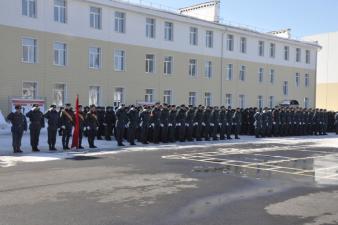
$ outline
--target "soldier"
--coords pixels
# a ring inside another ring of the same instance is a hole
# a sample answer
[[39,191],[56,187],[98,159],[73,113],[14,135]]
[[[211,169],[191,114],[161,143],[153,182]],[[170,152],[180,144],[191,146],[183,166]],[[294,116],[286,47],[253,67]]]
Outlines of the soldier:
[[85,123],[87,127],[88,136],[88,140],[89,148],[97,148],[94,143],[95,137],[96,135],[97,137],[97,133],[99,125],[96,109],[95,105],[91,105],[90,108],[89,112],[86,115]]
[[171,142],[175,142],[176,140],[175,132],[176,130],[176,116],[177,112],[175,104],[170,107],[169,113],[168,128],[168,141]]
[[193,106],[191,105],[189,105],[189,108],[186,114],[186,125],[187,123],[186,130],[186,138],[189,142],[193,141],[194,122],[194,118],[195,110]]
[[141,136],[141,142],[144,144],[148,144],[148,131],[150,123],[150,110],[148,106],[144,106],[143,110],[140,113],[140,118]]
[[273,135],[276,137],[280,136],[280,128],[281,124],[280,117],[280,112],[278,108],[274,108],[276,109],[273,109],[272,114],[273,130]]
[[336,135],[338,135],[338,112],[337,111],[335,115],[334,119],[335,117],[335,123],[334,121]]
[[212,111],[211,114],[210,132],[210,136],[212,137],[214,141],[218,140],[217,133],[218,133],[219,121],[219,110],[217,106],[215,106]]
[[49,109],[44,115],[48,122],[48,129],[47,127],[48,135],[48,140],[49,150],[52,151],[56,151],[57,149],[55,147],[56,142],[57,130],[59,126],[59,114],[56,110],[56,105],[51,105]]
[[266,135],[269,137],[273,136],[272,135],[273,124],[272,113],[271,109],[267,109],[267,130]]
[[181,142],[185,142],[185,138],[186,122],[186,112],[185,105],[181,105],[178,109],[177,111],[176,122],[177,131],[178,139]]
[[241,126],[241,115],[240,108],[237,108],[234,113],[233,116],[233,126],[235,135],[235,139],[240,139],[238,135],[239,135]]
[[128,117],[126,112],[125,105],[123,104],[117,109],[116,114],[116,140],[118,144],[118,146],[124,146],[123,141],[124,131],[126,126],[128,122]]
[[128,118],[128,122],[129,121],[127,125],[128,131],[128,140],[131,146],[132,145],[137,145],[135,144],[136,130],[137,129],[139,122],[139,114],[136,108],[132,105],[127,113]]
[[164,143],[168,143],[168,130],[169,118],[169,111],[168,106],[167,104],[163,104],[162,109],[160,114],[160,118],[161,136],[161,141]]
[[258,138],[262,137],[262,113],[260,110],[259,112],[257,108],[256,107],[256,111],[254,115],[254,118],[255,122],[254,120],[255,134],[256,138]]
[[268,136],[268,111],[267,107],[265,107],[261,115],[262,117],[262,127],[261,134],[263,138]]
[[204,110],[202,123],[203,127],[203,136],[205,141],[209,141],[210,139],[210,128],[211,112],[211,107],[209,106],[207,106],[205,110]]
[[158,144],[160,140],[160,116],[161,112],[160,108],[160,104],[161,103],[157,102],[151,112],[151,125],[153,129],[152,138],[153,143]]
[[77,148],[81,149],[85,149],[84,148],[82,145],[83,134],[86,126],[85,125],[85,121],[86,123],[85,119],[86,115],[83,110],[83,106],[81,105],[77,106],[79,107],[79,147]]
[[228,107],[228,110],[227,108],[225,119],[226,117],[226,128],[227,140],[231,140],[232,139],[231,136],[232,131],[233,115],[231,108],[232,107]]
[[99,125],[98,129],[96,133],[97,133],[97,140],[102,140],[102,136],[104,135],[105,129],[105,111],[103,107],[97,107],[96,109],[96,113],[98,121],[98,125]]
[[[64,107],[60,107],[58,113],[59,118],[61,118],[61,114],[64,109]],[[59,124],[59,126],[58,129],[59,127],[58,134],[60,136],[62,136],[62,130],[60,126]]]
[[220,140],[225,140],[226,126],[226,110],[224,106],[221,106],[220,109],[219,118],[220,134]]
[[40,129],[44,127],[44,119],[43,114],[40,110],[39,105],[35,104],[34,104],[32,109],[26,115],[30,120],[30,127],[29,125],[30,133],[30,140],[33,152],[39,152],[40,150],[38,149],[40,132],[42,130]]
[[111,137],[113,135],[114,125],[115,127],[116,118],[115,111],[114,113],[113,107],[107,107],[106,110],[104,117],[104,124],[103,124],[105,128],[105,140],[110,141],[112,140]]
[[22,153],[21,146],[21,142],[24,131],[27,131],[27,124],[26,117],[22,114],[20,105],[16,105],[15,108],[15,112],[11,112],[7,117],[7,120],[11,122],[12,126],[11,128],[12,136],[12,140],[13,152],[16,153]]
[[323,131],[323,135],[327,135],[328,125],[328,119],[329,121],[328,115],[328,113],[325,108],[323,111],[323,129],[324,127]]
[[62,131],[62,140],[63,150],[69,150],[69,142],[71,135],[72,129],[74,122],[74,114],[72,110],[71,109],[71,104],[68,103],[63,111],[61,112],[60,123]]

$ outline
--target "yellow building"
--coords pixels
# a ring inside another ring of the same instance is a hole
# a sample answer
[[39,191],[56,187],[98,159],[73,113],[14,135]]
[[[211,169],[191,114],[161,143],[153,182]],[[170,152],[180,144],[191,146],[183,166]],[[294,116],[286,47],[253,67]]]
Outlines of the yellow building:
[[[0,74],[1,78],[0,99],[0,108],[4,111],[8,110],[9,100],[16,96],[28,99],[45,99],[47,104],[55,103],[60,106],[67,102],[74,102],[75,96],[79,94],[81,104],[111,105],[152,103],[158,101],[174,104],[211,105],[223,105],[235,107],[267,106],[272,107],[284,100],[293,99],[298,100],[301,106],[310,107],[315,106],[316,57],[319,46],[314,43],[295,40],[276,33],[262,33],[244,28],[225,25],[215,21],[215,16],[212,21],[178,13],[111,0],[1,0],[0,5]],[[217,13],[219,1],[215,1]]]

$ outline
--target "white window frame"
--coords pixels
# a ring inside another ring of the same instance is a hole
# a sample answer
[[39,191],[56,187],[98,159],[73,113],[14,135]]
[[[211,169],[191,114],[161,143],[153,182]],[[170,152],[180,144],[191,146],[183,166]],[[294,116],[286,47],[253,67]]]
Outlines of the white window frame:
[[197,75],[197,60],[195,59],[189,59],[189,72],[188,70],[189,76],[194,77],[198,76]]
[[[145,72],[148,74],[152,74],[156,73],[156,58],[154,54],[146,54],[145,63],[146,64],[145,67]],[[148,58],[148,56],[152,56],[152,59]],[[149,69],[153,68],[152,69],[152,70]]]
[[[37,18],[37,0],[22,0],[21,3],[22,11],[22,15],[25,16],[32,18]],[[32,5],[33,3],[33,8],[30,7],[32,7],[31,3]],[[34,11],[31,11],[32,10]]]
[[173,57],[171,56],[165,56],[164,59],[164,71],[163,69],[164,75],[172,75],[173,73]]
[[24,86],[25,83],[35,84],[34,91],[34,96],[31,97],[33,98],[25,97],[28,99],[32,99],[37,98],[39,93],[39,88],[38,90],[39,85],[38,81],[29,81],[26,80],[22,81],[22,87],[21,96],[24,97],[23,93],[25,89]]
[[275,83],[275,69],[270,69],[270,83],[273,84]]
[[247,54],[247,38],[245,37],[241,37],[240,40],[240,52],[245,54],[246,52]]
[[233,52],[234,50],[234,35],[232,34],[227,34],[226,48],[228,52],[229,51]]
[[230,93],[226,94],[225,99],[225,104],[227,108],[231,107],[232,109],[232,94],[228,94]]
[[258,81],[259,83],[263,83],[264,81],[264,68],[259,68],[258,75]]
[[276,44],[274,43],[270,43],[270,58],[275,58],[276,54]]
[[198,46],[198,28],[194,27],[190,27],[190,33],[189,35],[190,45],[194,46]]
[[[54,0],[54,21],[59,23],[63,23],[66,24],[67,22],[67,0]],[[65,3],[63,4],[59,4],[59,1],[63,1]]]
[[[23,37],[21,38],[22,50],[22,56],[21,60],[23,63],[32,64],[37,64],[38,62],[38,40],[34,38],[30,37]],[[33,45],[25,45],[24,42],[25,38],[27,40],[33,41]],[[27,48],[28,48],[27,53],[27,60],[25,60],[24,53],[24,49]],[[30,51],[33,51],[33,57],[32,54]],[[32,57],[34,58],[32,60],[31,56]]]
[[304,108],[306,109],[310,107],[310,99],[308,97],[304,97]]
[[227,81],[231,81],[233,78],[233,64],[228,64],[226,70],[226,79]]
[[288,46],[284,46],[284,59],[285,61],[289,61],[290,55],[290,47]]
[[126,54],[124,50],[120,49],[115,49],[114,52],[114,70],[117,72],[122,72],[126,71]]
[[[67,48],[67,44],[62,42],[54,42],[53,45],[53,53],[54,51],[53,58],[53,63],[54,65],[63,67],[67,65],[67,59],[68,61],[67,53],[68,55]],[[64,48],[63,49],[57,48],[56,44],[57,45],[63,45]],[[56,56],[57,53],[57,59],[55,58]],[[62,62],[63,60],[63,64]]]
[[244,82],[246,79],[246,66],[244,65],[240,65],[239,80]]
[[304,82],[305,86],[306,87],[310,87],[310,76],[307,72],[307,74],[305,74]]
[[274,96],[269,96],[269,106],[270,110],[272,108],[274,108],[274,104],[275,100]]
[[[89,54],[88,52],[89,60],[89,68],[92,69],[98,70],[102,68],[102,49],[99,47],[89,47]],[[98,55],[98,65],[96,65],[96,58]],[[95,52],[91,51],[92,50],[95,49],[99,51]],[[94,60],[92,64],[92,59]]]
[[257,99],[257,107],[260,109],[264,108],[264,99],[262,95],[259,95]]
[[306,64],[311,64],[311,51],[310,50],[306,50]]
[[244,94],[240,94],[239,97],[239,108],[243,109],[246,108],[245,105],[245,95]]
[[296,62],[299,63],[301,62],[301,48],[296,48]]
[[206,33],[206,38],[205,36],[206,40],[205,38],[206,42],[206,48],[213,48],[214,44],[214,35],[213,31],[207,30]]
[[[147,88],[146,90],[145,88],[144,102],[147,103],[153,103],[154,101],[154,96],[155,90],[152,88]],[[151,93],[146,92],[148,91],[151,90]]]
[[174,24],[172,22],[166,21],[164,23],[164,40],[167,41],[174,41]]
[[[119,107],[120,105],[125,103],[126,93],[125,88],[123,87],[113,87],[114,92],[113,95],[113,106],[115,107]],[[117,89],[121,89],[123,91],[121,92],[117,92]],[[122,95],[120,96],[117,95],[117,93],[122,93]],[[121,99],[118,99],[118,97],[121,97]]]
[[295,83],[297,88],[300,88],[301,83],[301,79],[300,74],[298,71],[295,75]]
[[[172,90],[168,89],[167,89],[163,91],[163,103],[165,103],[169,105],[172,105],[173,103],[173,95]],[[169,92],[169,94],[167,93],[165,92]]]
[[205,77],[209,79],[211,79],[213,75],[213,68],[212,61],[206,61],[205,64]]
[[[97,85],[90,85],[88,89],[88,100],[89,106],[94,104],[95,106],[99,106],[101,104],[101,100],[102,92],[101,86]],[[96,95],[97,93],[97,97],[96,101],[98,102],[95,103],[91,102],[91,94],[90,96],[92,88],[97,88],[96,91],[97,91]]]
[[124,12],[119,11],[115,11],[114,14],[114,31],[117,33],[126,33],[126,13]]
[[212,106],[212,96],[211,92],[205,92],[204,95],[204,105],[207,106]]
[[[52,103],[56,105],[58,107],[60,107],[64,105],[66,101],[67,97],[67,87],[66,83],[54,83],[52,93],[53,99]],[[56,101],[55,97],[56,91],[57,90],[59,89],[56,89],[56,85],[63,85],[63,96],[62,103],[58,104]]]
[[265,42],[263,41],[259,41],[258,44],[258,55],[262,57],[264,57],[265,53]]
[[197,100],[197,92],[191,91],[193,92],[189,92],[188,104],[191,105],[196,106]]
[[148,18],[150,17],[146,18],[146,37],[150,39],[155,39],[156,37],[156,19],[152,18]]
[[[89,8],[90,14],[90,27],[94,29],[101,30],[102,28],[102,9],[98,7],[90,6],[90,10]],[[94,11],[95,9],[95,13]]]
[[283,83],[283,87],[282,91],[283,89],[283,94],[284,96],[288,96],[289,92],[288,83],[288,81],[284,81]]

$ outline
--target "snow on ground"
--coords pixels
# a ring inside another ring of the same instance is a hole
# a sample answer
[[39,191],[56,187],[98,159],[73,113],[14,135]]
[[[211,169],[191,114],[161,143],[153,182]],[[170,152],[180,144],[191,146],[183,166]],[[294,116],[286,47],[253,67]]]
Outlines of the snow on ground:
[[[49,152],[48,149],[46,129],[43,129],[40,137],[40,147],[41,152],[32,154],[29,142],[29,132],[25,133],[23,138],[22,145],[23,154],[13,154],[11,144],[11,133],[0,133],[0,167],[8,167],[17,165],[17,163],[24,162],[28,163],[49,161],[58,160],[62,160],[68,158],[72,158],[76,156],[93,156],[109,154],[117,154],[123,152],[150,151],[160,150],[175,150],[191,148],[203,148],[212,146],[216,147],[237,144],[253,143],[260,144],[258,143],[290,144],[313,143],[314,146],[323,147],[338,147],[338,135],[330,134],[326,136],[317,136],[295,137],[275,138],[257,139],[251,136],[241,136],[241,140],[198,142],[190,142],[169,144],[153,145],[144,145],[140,144],[131,147],[127,146],[122,148],[117,146],[116,141],[96,141],[95,145],[99,148],[95,150],[85,149],[81,151],[66,151],[68,152],[61,151],[61,137],[57,136],[57,148],[60,150],[56,152]],[[88,146],[86,137],[83,141],[84,147]]]

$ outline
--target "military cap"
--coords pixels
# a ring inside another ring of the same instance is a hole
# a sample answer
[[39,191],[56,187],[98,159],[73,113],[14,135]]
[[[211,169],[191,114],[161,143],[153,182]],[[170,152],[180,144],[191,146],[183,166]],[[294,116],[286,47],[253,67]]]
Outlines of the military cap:
[[21,105],[15,105],[15,109],[21,109],[22,108]]

